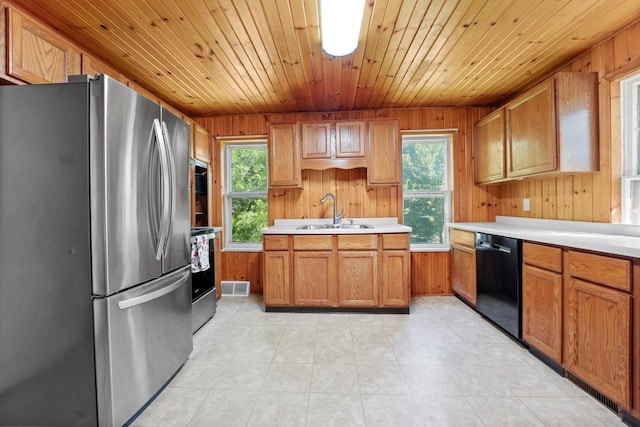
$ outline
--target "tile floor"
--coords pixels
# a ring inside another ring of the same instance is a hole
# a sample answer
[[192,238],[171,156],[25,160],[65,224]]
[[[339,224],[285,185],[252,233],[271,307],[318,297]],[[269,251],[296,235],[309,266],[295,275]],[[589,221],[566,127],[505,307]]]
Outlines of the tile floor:
[[132,423],[132,427],[295,426],[368,426],[427,426],[504,427],[508,426],[615,427],[624,425],[614,414],[567,380],[556,374],[454,297],[422,297],[412,299],[411,315],[264,313],[260,296],[223,298],[218,304],[218,313],[194,337],[194,350],[189,360],[155,401]]

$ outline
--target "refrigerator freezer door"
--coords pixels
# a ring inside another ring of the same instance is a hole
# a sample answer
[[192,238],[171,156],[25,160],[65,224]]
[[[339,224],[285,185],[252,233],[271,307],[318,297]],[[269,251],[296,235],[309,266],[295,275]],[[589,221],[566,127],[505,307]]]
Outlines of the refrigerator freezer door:
[[87,102],[89,95],[87,84],[53,84],[48,85],[0,86],[0,425],[24,425],[91,426],[97,424],[95,387],[92,314],[90,281],[91,251],[89,227],[88,109]]
[[92,231],[93,293],[97,295],[109,295],[160,276],[162,272],[161,260],[156,259],[156,251],[160,233],[162,189],[161,145],[154,131],[154,120],[160,120],[160,107],[143,96],[107,76],[91,81],[91,126],[90,135]]
[[135,414],[172,376],[186,360],[192,349],[191,316],[191,278],[190,265],[161,278],[110,297],[94,300],[94,316],[96,340],[96,355],[99,425],[110,426],[121,426]]
[[174,270],[190,263],[190,223],[189,158],[189,128],[187,124],[167,110],[162,108],[162,121],[164,125],[165,136],[172,162],[172,186],[174,190],[172,208],[172,221],[169,233],[163,265],[164,273]]

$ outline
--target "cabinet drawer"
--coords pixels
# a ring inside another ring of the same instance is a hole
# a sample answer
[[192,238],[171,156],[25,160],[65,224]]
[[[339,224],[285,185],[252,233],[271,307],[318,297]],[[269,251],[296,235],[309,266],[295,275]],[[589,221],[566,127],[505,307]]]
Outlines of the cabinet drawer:
[[294,250],[332,250],[333,248],[331,235],[294,235],[293,240],[293,246]]
[[288,250],[288,235],[265,235],[263,239],[263,246],[264,250]]
[[404,233],[402,234],[382,234],[382,244],[384,250],[395,249],[409,249],[410,245],[410,239],[408,233]]
[[365,234],[363,235],[337,235],[338,243],[338,250],[358,250],[377,249],[378,234]]
[[569,260],[568,265],[570,276],[582,279],[626,291],[631,291],[631,260],[619,258],[574,251],[568,251]]
[[527,242],[523,242],[523,259],[524,263],[559,273],[562,273],[562,251],[560,248],[537,244]]
[[456,229],[454,228],[450,228],[450,242],[456,244],[463,245],[469,247],[475,247],[475,239],[476,237],[474,232]]

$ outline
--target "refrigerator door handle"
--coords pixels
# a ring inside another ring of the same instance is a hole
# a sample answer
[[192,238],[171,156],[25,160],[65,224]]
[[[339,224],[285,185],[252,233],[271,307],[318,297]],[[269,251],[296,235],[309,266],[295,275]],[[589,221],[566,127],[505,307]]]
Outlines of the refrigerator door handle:
[[151,234],[152,244],[156,259],[160,250],[160,239],[159,210],[159,202],[157,192],[159,184],[157,177],[151,171],[155,170],[157,164],[154,155],[157,151],[158,158],[162,157],[159,145],[160,143],[157,137],[157,131],[153,125],[149,135],[149,147],[148,158],[150,168],[147,180],[147,199],[149,223]]
[[171,240],[170,237],[172,233],[176,207],[176,190],[177,192],[176,184],[177,180],[174,157],[172,151],[169,137],[169,133],[166,124],[163,120],[162,125],[164,140],[166,147],[167,161],[169,173],[168,174],[170,178],[169,184],[170,190],[170,196],[168,200],[170,206],[169,210],[168,227],[166,239],[164,245],[164,249],[163,254],[165,258],[167,256]]
[[166,286],[148,293],[124,300],[117,303],[119,309],[124,310],[146,303],[172,292],[182,286],[189,277],[191,273],[190,269],[186,269],[184,273],[181,274],[179,278]]
[[171,190],[170,185],[171,179],[168,161],[167,148],[160,122],[156,117],[153,122],[153,128],[158,142],[158,146],[160,153],[161,175],[162,197],[162,213],[160,225],[160,233],[159,244],[156,253],[156,259],[161,260],[163,255],[164,249],[169,236],[170,218],[170,204]]

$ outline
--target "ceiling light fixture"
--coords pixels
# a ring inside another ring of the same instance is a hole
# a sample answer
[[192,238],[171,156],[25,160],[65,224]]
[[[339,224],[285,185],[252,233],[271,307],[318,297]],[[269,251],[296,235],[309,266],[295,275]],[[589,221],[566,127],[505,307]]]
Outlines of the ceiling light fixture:
[[364,11],[365,0],[320,0],[320,20],[322,44],[323,50],[328,54],[334,56],[344,56],[350,54],[357,48]]

